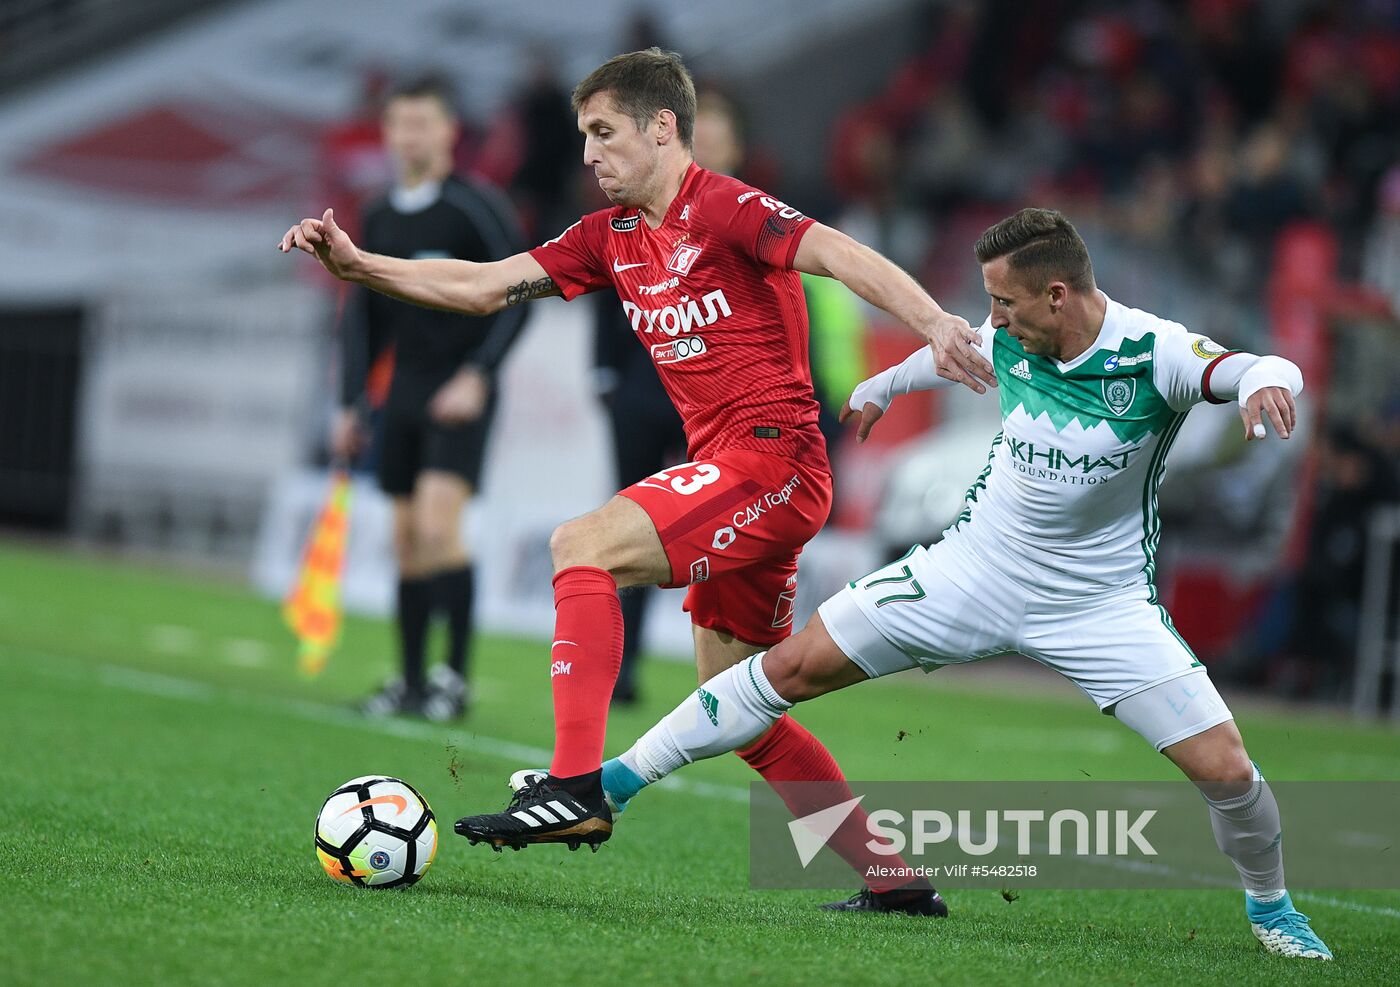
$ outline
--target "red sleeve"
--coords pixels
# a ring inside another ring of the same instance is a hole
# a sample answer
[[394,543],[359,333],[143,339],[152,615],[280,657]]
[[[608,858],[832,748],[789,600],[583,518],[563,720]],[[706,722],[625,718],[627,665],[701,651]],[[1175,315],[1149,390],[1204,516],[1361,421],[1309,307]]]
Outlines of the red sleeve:
[[791,268],[801,238],[814,221],[796,210],[756,189],[734,181],[710,190],[699,200],[701,214],[717,237],[739,253],[774,267]]
[[566,300],[571,300],[583,294],[609,286],[612,282],[607,266],[601,260],[604,245],[603,224],[607,222],[608,210],[588,214],[556,237],[528,252],[541,265],[559,288]]

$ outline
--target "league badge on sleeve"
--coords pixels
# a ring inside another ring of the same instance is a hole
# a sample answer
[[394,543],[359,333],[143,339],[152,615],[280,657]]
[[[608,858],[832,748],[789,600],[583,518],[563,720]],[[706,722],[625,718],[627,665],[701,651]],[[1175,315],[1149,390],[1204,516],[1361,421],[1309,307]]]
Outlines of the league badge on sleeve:
[[1213,360],[1217,357],[1228,352],[1226,348],[1206,337],[1201,337],[1192,342],[1192,351],[1200,358],[1204,360]]
[[1134,400],[1137,382],[1135,378],[1118,377],[1120,378],[1107,378],[1102,381],[1102,387],[1104,400],[1110,411],[1116,416],[1122,417],[1130,408]]

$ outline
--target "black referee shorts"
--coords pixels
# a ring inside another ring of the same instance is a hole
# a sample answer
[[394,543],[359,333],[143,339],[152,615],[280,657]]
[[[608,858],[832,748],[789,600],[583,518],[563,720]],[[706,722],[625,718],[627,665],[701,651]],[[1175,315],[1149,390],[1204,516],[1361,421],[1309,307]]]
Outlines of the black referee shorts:
[[476,420],[460,425],[448,426],[434,420],[429,414],[428,405],[436,388],[416,387],[409,392],[396,381],[379,421],[377,476],[381,489],[394,498],[412,495],[419,474],[427,470],[446,472],[459,476],[476,491],[480,490],[487,439],[496,409],[495,382],[482,415]]

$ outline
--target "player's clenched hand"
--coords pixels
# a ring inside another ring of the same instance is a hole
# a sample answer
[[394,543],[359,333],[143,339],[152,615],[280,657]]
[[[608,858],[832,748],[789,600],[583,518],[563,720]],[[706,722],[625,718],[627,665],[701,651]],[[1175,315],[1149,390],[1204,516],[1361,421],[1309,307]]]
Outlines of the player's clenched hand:
[[1266,416],[1281,439],[1288,439],[1296,424],[1296,407],[1293,393],[1286,387],[1271,386],[1261,388],[1248,397],[1245,407],[1239,408],[1244,425],[1246,440],[1264,439],[1266,434],[1262,419]]
[[865,441],[873,427],[884,414],[884,410],[872,402],[866,402],[859,413],[854,410],[848,400],[839,412],[838,419],[843,424],[853,417],[859,417],[856,439],[858,443]]
[[348,235],[336,224],[332,209],[327,208],[320,219],[308,218],[293,226],[285,233],[278,246],[283,254],[296,248],[313,255],[335,277],[350,280],[360,261],[360,252]]
[[997,386],[994,368],[976,349],[981,336],[964,318],[944,312],[939,319],[930,327],[929,344],[933,352],[939,376],[957,383],[961,383],[979,393],[985,393],[986,386]]
[[472,368],[464,368],[447,381],[434,395],[429,406],[431,417],[443,425],[460,425],[477,419],[483,414],[489,394],[489,384],[482,373]]

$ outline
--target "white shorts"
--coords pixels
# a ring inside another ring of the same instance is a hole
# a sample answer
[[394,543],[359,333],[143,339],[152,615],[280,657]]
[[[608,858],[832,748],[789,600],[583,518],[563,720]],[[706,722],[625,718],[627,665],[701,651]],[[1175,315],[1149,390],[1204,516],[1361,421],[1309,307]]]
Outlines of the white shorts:
[[1115,704],[1146,689],[1203,668],[1146,584],[1071,601],[1048,599],[949,540],[931,548],[915,547],[908,555],[852,583],[819,607],[825,628],[845,654],[873,678],[918,666],[930,671],[937,667],[1008,653],[1021,653],[1065,675],[1107,714]]

